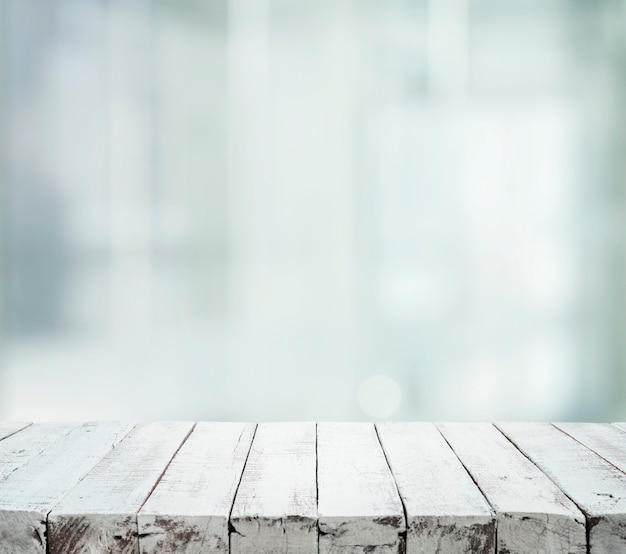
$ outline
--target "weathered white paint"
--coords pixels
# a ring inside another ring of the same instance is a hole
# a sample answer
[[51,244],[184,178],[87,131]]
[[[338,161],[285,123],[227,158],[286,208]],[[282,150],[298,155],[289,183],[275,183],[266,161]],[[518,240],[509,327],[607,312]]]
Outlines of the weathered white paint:
[[562,489],[578,506],[587,515],[587,527],[590,554],[626,552],[626,475],[584,446],[549,423],[518,423],[508,422],[496,424],[508,438]]
[[604,423],[553,423],[554,426],[558,428],[589,448],[608,461],[613,465],[626,472],[626,433],[612,425]]
[[496,512],[497,516],[498,553],[523,554],[530,552],[546,552],[554,554],[586,554],[585,516],[550,479],[531,462],[499,431],[490,423],[439,423],[438,427]]
[[[494,552],[492,509],[496,511],[499,554],[528,552],[584,554],[585,550],[585,514],[591,554],[626,552],[626,425],[562,423],[550,424],[499,423],[507,438],[491,424],[428,424],[320,423],[291,423],[261,424],[254,439],[254,424],[216,423],[189,423],[138,424],[126,437],[130,424],[110,423],[35,424],[19,430],[20,424],[0,424],[0,554],[65,554],[130,553],[279,552],[319,552],[347,554],[402,552],[404,536],[408,553]],[[409,524],[407,529],[400,495],[404,502]]]
[[432,423],[384,423],[376,425],[380,440],[405,508],[407,520],[406,554],[426,552],[454,554],[477,553],[493,553],[495,546],[495,519],[487,502],[451,449]]
[[362,552],[381,553],[397,553],[401,542],[401,536],[406,530],[404,512],[397,488],[381,447],[373,423],[319,423],[317,440],[318,460],[318,484],[319,554],[335,553],[354,554]]
[[315,446],[316,436],[314,423],[260,423],[257,428],[231,514],[231,532],[230,536],[231,552],[251,554],[274,553],[317,554],[316,478],[315,473],[316,463]]
[[255,430],[255,424],[233,423],[198,423],[173,460],[160,481],[138,514],[139,544],[141,554],[200,554],[208,552],[229,553],[229,516]]
[[41,453],[9,475],[5,480],[0,482],[0,550],[5,553],[26,554],[46,554],[46,520],[48,512],[59,499],[78,483],[85,474],[132,429],[132,424],[117,422],[101,422],[99,423],[85,423],[61,438]]
[[29,422],[0,422],[0,440],[8,437],[27,427],[32,424]]
[[191,431],[193,424],[186,422],[163,422],[138,425],[126,438],[103,458],[52,510],[48,518],[48,538],[49,554],[108,553],[136,553],[138,549],[137,526],[136,515],[170,462],[174,454]]
[[0,481],[36,456],[58,440],[69,433],[75,428],[79,426],[79,423],[43,423],[32,425],[0,441]]
[[614,422],[612,425],[625,432],[626,432],[626,422]]

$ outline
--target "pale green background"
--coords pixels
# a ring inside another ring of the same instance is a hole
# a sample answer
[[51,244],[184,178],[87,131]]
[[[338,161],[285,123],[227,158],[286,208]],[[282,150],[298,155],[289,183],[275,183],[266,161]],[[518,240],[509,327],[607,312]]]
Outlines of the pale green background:
[[605,0],[0,0],[0,418],[31,419],[137,418],[142,419],[626,419],[626,265],[626,2]]

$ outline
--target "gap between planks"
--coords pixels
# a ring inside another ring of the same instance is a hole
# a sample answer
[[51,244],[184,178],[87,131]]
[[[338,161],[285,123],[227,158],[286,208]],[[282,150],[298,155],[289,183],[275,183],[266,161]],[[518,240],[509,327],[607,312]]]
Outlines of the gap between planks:
[[[342,501],[335,496],[334,486],[329,488],[328,483],[333,483],[345,492],[357,495],[360,487],[368,483],[359,472],[366,471],[386,482],[384,495],[393,507],[391,518],[396,539],[389,542],[374,539],[368,546],[369,552],[396,552],[405,548],[407,553],[423,551],[411,547],[411,507],[404,492],[408,491],[411,486],[400,469],[402,460],[406,455],[401,443],[410,440],[417,440],[414,431],[420,430],[419,425],[425,425],[423,431],[434,424],[389,424],[311,423],[307,424],[293,424],[297,432],[303,432],[306,466],[312,478],[305,491],[312,510],[307,516],[312,524],[304,530],[306,547],[302,552],[323,553],[357,552],[353,548],[361,548],[354,539],[361,525],[370,525],[373,514],[360,514],[354,508],[354,502],[341,523],[341,533],[337,533],[335,519]],[[154,552],[198,552],[191,545],[187,551],[179,545],[175,548],[159,550],[158,541],[164,539],[168,532],[162,527],[148,527],[156,523],[154,508],[160,496],[163,509],[168,483],[175,487],[169,477],[183,471],[178,465],[188,453],[194,433],[198,431],[198,444],[202,443],[198,426],[211,424],[190,424],[191,428],[169,456],[159,471],[155,471],[156,477],[146,491],[145,498],[133,508],[133,515],[129,514],[134,523],[129,521],[131,534],[137,537],[134,543],[142,554]],[[556,424],[527,424],[523,433],[551,428],[558,434],[550,433],[550,437],[562,437],[572,442],[562,443],[562,439],[556,441],[573,449],[572,443],[578,445],[574,450],[587,460],[595,460],[593,464],[604,469],[604,464],[609,465],[623,477],[613,477],[622,485],[626,466],[626,433],[619,425],[554,423]],[[272,529],[265,535],[270,538],[265,549],[235,544],[241,540],[236,528],[246,525],[246,517],[254,514],[246,512],[245,499],[247,472],[251,472],[255,463],[249,464],[255,445],[260,448],[262,442],[272,445],[271,434],[286,424],[258,424],[267,430],[257,437],[259,427],[249,423],[254,429],[249,435],[249,442],[237,451],[237,460],[241,467],[236,479],[229,485],[234,489],[227,493],[231,499],[221,518],[220,534],[224,552],[280,552],[287,551],[284,544],[273,544]],[[500,493],[500,501],[504,498],[497,489],[490,489],[481,473],[484,464],[490,461],[486,458],[481,459],[478,450],[471,452],[461,445],[465,434],[473,429],[469,424],[437,424],[439,439],[434,435],[426,442],[454,466],[455,462],[462,467],[472,483],[473,488],[485,502],[487,513],[481,508],[476,511],[486,525],[485,532],[491,524],[494,509],[499,521],[507,511],[516,514],[515,510],[495,501]],[[37,467],[34,461],[41,463],[43,453],[57,451],[80,426],[79,424],[35,424],[19,423],[12,427],[0,424],[0,453],[13,453],[14,462],[5,467],[5,477],[21,467]],[[576,494],[571,494],[574,489],[566,474],[561,480],[554,473],[553,467],[546,467],[542,452],[537,453],[535,446],[521,444],[525,439],[521,438],[522,424],[499,424],[502,430],[497,430],[489,424],[482,424],[490,427],[510,445],[510,449],[498,439],[502,453],[502,460],[512,460],[521,471],[529,471],[533,480],[550,480],[559,485],[557,492],[565,491],[576,504],[583,506],[590,517],[597,515],[589,513],[589,503],[581,502],[581,495],[586,499],[586,495],[576,489]],[[599,534],[602,526],[594,525],[594,531],[584,543],[589,543],[591,553],[602,552],[601,545],[614,544],[620,549],[624,543],[609,540],[605,533]],[[104,552],[108,549],[93,550],[92,545],[83,544],[84,549],[68,550],[59,545],[53,545],[49,552]],[[51,520],[48,526],[48,534],[54,538],[54,527],[58,522],[58,516],[64,514],[58,506],[51,511]],[[514,548],[509,548],[500,541],[506,538],[502,533],[498,539],[500,551],[516,552]],[[406,436],[400,441],[402,433],[393,439],[393,429],[400,429],[406,425]],[[283,453],[288,457],[292,454],[288,440],[283,442]],[[520,461],[522,457],[536,468],[536,476],[532,477],[532,470]],[[571,545],[572,552],[582,552],[579,540]],[[478,436],[495,440],[496,436],[490,431],[487,435],[481,430]],[[494,552],[486,542],[477,552]],[[597,513],[603,519],[608,516],[614,521],[614,513]],[[20,469],[15,476],[28,475],[28,469]],[[617,525],[616,532],[622,530],[622,520],[612,522]],[[347,468],[339,471],[339,476],[333,475],[335,466]],[[238,512],[235,507],[243,499],[244,507]],[[191,522],[197,524],[199,520],[194,520],[191,514],[186,514]],[[372,528],[367,533],[375,531],[374,535],[385,530]],[[425,451],[413,448],[415,456]],[[284,515],[289,522],[289,514],[276,514],[279,519]],[[37,436],[41,447],[32,441]],[[120,552],[134,551],[121,549],[111,551]],[[215,423],[216,428],[227,424]],[[86,477],[97,467],[99,463],[90,470]],[[569,508],[571,515],[576,519],[575,513]],[[394,439],[397,443],[395,450],[392,444]],[[7,461],[0,458],[0,466]],[[353,446],[359,452],[350,452]],[[84,486],[82,477],[78,486]],[[511,440],[511,435],[515,435],[515,442]],[[60,503],[62,508],[66,497]],[[105,458],[113,453],[112,449]],[[425,440],[426,434],[419,440]],[[29,448],[20,448],[30,444]],[[264,450],[271,453],[271,448]]]
[[137,425],[116,448],[112,450],[53,508],[48,517],[48,542],[49,554],[95,554],[112,552],[127,554],[136,553],[139,547],[137,514],[176,453],[189,435],[194,424],[187,422],[164,422]]
[[498,428],[566,494],[586,516],[586,541],[589,554],[597,554],[626,552],[626,475],[595,452],[554,425],[547,423],[528,423],[506,422],[496,424]]

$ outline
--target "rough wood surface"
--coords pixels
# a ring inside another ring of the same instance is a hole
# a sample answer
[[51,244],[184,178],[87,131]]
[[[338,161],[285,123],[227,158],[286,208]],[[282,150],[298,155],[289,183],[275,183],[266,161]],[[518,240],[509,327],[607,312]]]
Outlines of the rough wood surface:
[[588,553],[593,554],[626,552],[626,475],[584,446],[549,423],[514,423],[510,422],[497,424],[510,440],[521,450],[567,494],[587,516]]
[[267,554],[272,553],[317,554],[316,473],[316,429],[314,423],[260,423],[257,428],[232,510],[230,542],[232,553]]
[[76,484],[109,451],[131,430],[132,424],[116,422],[102,422],[100,423],[85,423],[61,438],[41,453],[9,475],[5,480],[0,482],[0,549],[3,553],[20,554],[46,554],[46,517],[53,505]]
[[432,423],[385,423],[376,425],[381,443],[405,507],[407,522],[406,553],[413,554],[428,552],[434,554],[464,554],[468,552],[479,554],[493,553],[495,545],[495,521],[491,509],[461,463]]
[[231,423],[198,423],[191,434],[170,464],[166,472],[138,514],[139,543],[141,554],[164,554],[168,553],[193,554],[229,552],[228,522],[230,512],[255,430],[255,424]]
[[0,422],[0,440],[8,437],[27,427],[32,424],[29,422]]
[[613,425],[600,423],[554,423],[555,426],[592,450],[618,468],[626,473],[626,433]]
[[437,426],[482,491],[497,514],[497,528],[498,552],[505,554],[521,554],[531,552],[547,552],[555,554],[586,554],[585,517],[558,487],[491,424],[485,423],[464,424],[460,423],[444,423]]
[[335,553],[348,554],[367,553],[398,553],[406,527],[403,508],[396,485],[382,450],[373,423],[318,423],[318,484],[319,550],[320,554]]
[[80,423],[42,423],[32,425],[19,432],[15,433],[0,441],[0,480],[5,478],[14,471],[42,452],[51,445],[77,427]]
[[49,554],[65,554],[134,553],[138,552],[137,513],[147,498],[176,452],[191,431],[193,424],[185,422],[165,422],[138,425],[126,438],[103,458],[53,509],[48,518],[48,534]]
[[626,424],[556,423],[444,424],[416,423],[261,423],[152,423],[133,426],[117,422],[27,424],[0,422],[0,554],[77,554],[238,553],[435,554],[486,553],[605,554],[626,553]]

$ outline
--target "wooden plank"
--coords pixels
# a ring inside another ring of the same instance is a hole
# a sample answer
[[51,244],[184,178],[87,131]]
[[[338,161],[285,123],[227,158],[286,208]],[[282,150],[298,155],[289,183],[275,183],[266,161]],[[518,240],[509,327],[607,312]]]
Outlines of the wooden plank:
[[18,432],[31,425],[33,423],[27,422],[0,422],[0,441]]
[[600,456],[622,471],[626,473],[626,433],[613,425],[602,423],[553,423],[553,425],[569,435],[595,452]]
[[0,480],[4,479],[14,471],[38,455],[55,442],[72,431],[80,423],[41,423],[28,426],[23,430],[11,435],[0,441]]
[[626,475],[593,452],[549,423],[509,423],[496,424],[505,435],[570,497],[586,515],[589,554],[626,552]]
[[260,423],[257,429],[234,503],[230,520],[231,525],[230,544],[232,553],[260,554],[265,553],[317,553],[316,470],[316,431],[314,423]]
[[319,423],[318,428],[318,483],[319,553],[397,553],[401,547],[406,526],[403,508],[393,477],[387,463],[373,424],[365,423]]
[[615,422],[611,424],[616,427],[622,431],[626,432],[626,422]]
[[164,422],[138,425],[120,444],[106,455],[52,510],[48,517],[48,540],[49,554],[108,553],[134,553],[138,551],[137,522],[136,515],[176,452],[190,432],[194,424],[186,422]]
[[585,554],[587,549],[585,517],[571,500],[540,470],[490,423],[442,423],[437,426],[496,512],[497,516],[497,551],[513,554],[533,552],[549,552],[555,554]]
[[162,478],[138,514],[139,544],[141,554],[173,553],[188,554],[229,552],[229,516],[255,430],[255,424],[233,423],[198,423],[173,460]]
[[24,554],[34,553],[46,554],[46,522],[47,514],[58,500],[65,494],[110,450],[131,430],[132,424],[117,422],[102,422],[100,423],[85,423],[57,441],[39,455],[20,467],[0,483],[0,548],[2,552],[12,552]]
[[381,443],[404,505],[407,521],[406,554],[429,552],[453,554],[477,553],[493,553],[495,548],[495,519],[487,502],[451,449],[432,423],[380,423],[376,426]]

